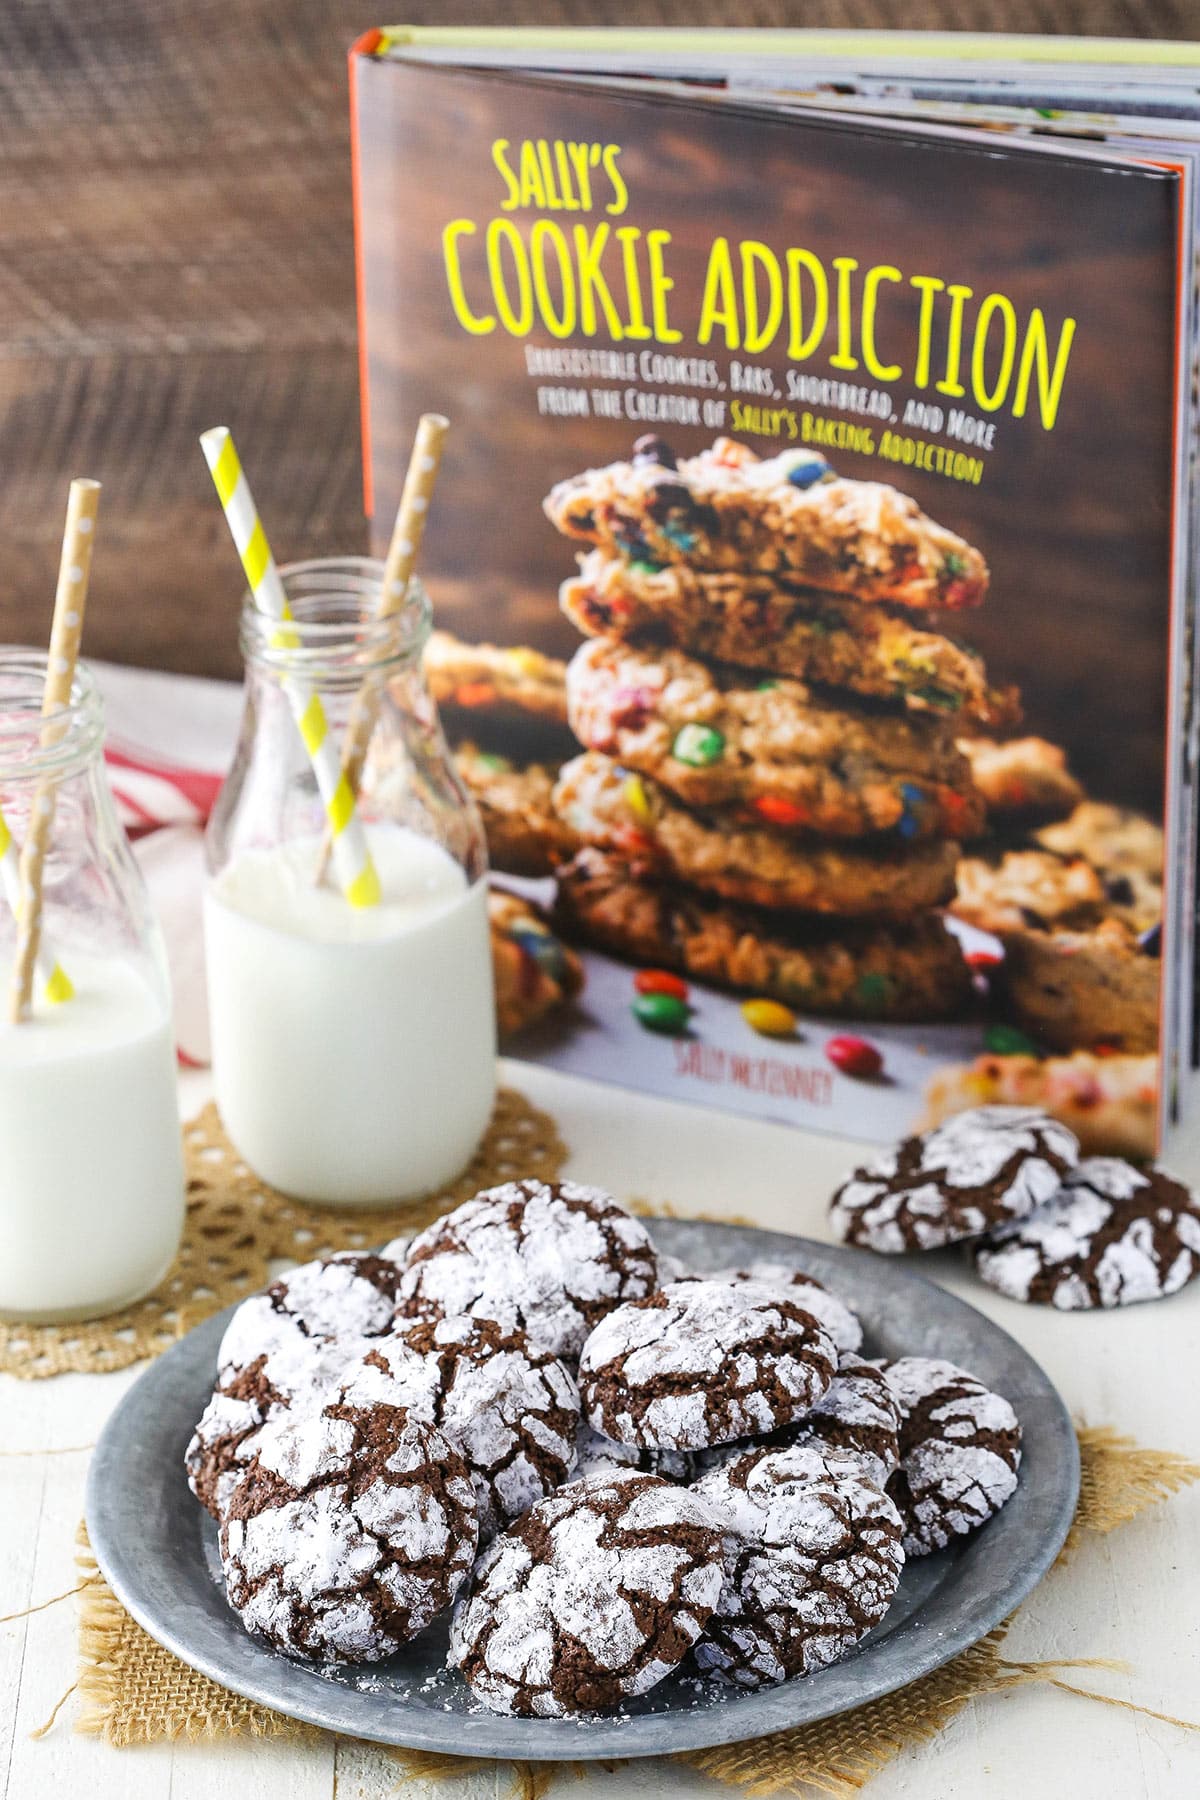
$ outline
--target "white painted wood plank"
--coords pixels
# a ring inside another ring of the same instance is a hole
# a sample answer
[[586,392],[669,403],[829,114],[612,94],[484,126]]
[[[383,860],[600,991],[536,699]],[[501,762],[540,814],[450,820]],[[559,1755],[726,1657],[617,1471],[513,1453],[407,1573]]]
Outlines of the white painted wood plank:
[[169,1800],[332,1800],[335,1793],[335,1744],[327,1738],[311,1743],[244,1739],[227,1741],[219,1745],[179,1743],[172,1748]]

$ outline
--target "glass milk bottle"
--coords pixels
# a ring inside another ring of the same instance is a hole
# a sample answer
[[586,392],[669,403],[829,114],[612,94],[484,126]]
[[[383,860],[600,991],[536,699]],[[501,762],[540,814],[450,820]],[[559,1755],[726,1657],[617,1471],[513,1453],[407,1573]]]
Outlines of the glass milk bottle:
[[[101,1316],[149,1293],[167,1272],[179,1247],[184,1214],[184,1185],[169,986],[163,943],[141,877],[115,813],[102,758],[103,717],[99,697],[88,671],[77,667],[70,703],[45,719],[40,716],[47,658],[34,652],[0,649],[0,966],[5,993],[0,1026],[0,1133],[4,1171],[0,1184],[0,1316],[12,1321],[48,1322]],[[17,1024],[9,1019],[7,988],[16,946],[14,907],[20,900],[19,856],[34,806],[53,807],[53,822],[43,871],[40,953],[34,968],[30,1016]]]
[[[233,1145],[262,1180],[299,1199],[350,1206],[378,1204],[429,1192],[462,1172],[487,1127],[495,1096],[495,1021],[486,897],[486,849],[479,817],[456,775],[420,662],[430,623],[427,598],[415,581],[404,607],[389,620],[376,617],[383,565],[361,557],[303,563],[281,570],[292,618],[284,627],[247,602],[240,627],[247,681],[240,743],[208,828],[205,933],[213,1070],[218,1107]],[[359,690],[378,712],[359,791],[358,813],[380,886],[376,904],[352,905],[338,886],[336,866],[325,867],[326,817],[296,716],[305,695],[319,696],[333,745],[341,746]]]

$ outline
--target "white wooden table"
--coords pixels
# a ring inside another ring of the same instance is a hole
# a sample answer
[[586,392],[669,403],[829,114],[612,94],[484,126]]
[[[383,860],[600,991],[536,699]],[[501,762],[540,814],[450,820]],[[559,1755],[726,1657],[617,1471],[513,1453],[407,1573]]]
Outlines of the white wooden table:
[[[75,1676],[75,1604],[69,1601],[0,1627],[0,1760],[6,1800],[379,1800],[394,1793],[472,1800],[508,1791],[507,1777],[480,1776],[450,1787],[398,1781],[396,1765],[382,1752],[357,1746],[229,1742],[116,1751],[72,1732],[72,1700],[46,1739],[30,1740]],[[746,1215],[765,1226],[825,1237],[824,1201],[852,1153],[845,1144],[609,1089],[521,1065],[509,1065],[504,1076],[553,1113],[572,1152],[569,1172],[626,1196],[641,1195],[690,1211]],[[898,1758],[870,1785],[871,1800],[1075,1800],[1191,1800],[1200,1790],[1200,1739],[1144,1717],[1040,1687],[973,1703],[932,1746]],[[1130,1663],[1128,1675],[1089,1670],[1068,1679],[1166,1713],[1200,1719],[1200,1489],[1191,1490],[1102,1541],[1090,1542],[1027,1600],[1007,1643],[1013,1658],[1114,1656]],[[969,1279],[952,1254],[930,1259],[929,1272],[1016,1334],[1048,1371],[1080,1419],[1112,1425],[1148,1444],[1200,1456],[1200,1284],[1170,1302],[1105,1316],[1060,1316],[1011,1304]],[[105,1418],[138,1371],[103,1377],[74,1375],[34,1384],[0,1377],[0,1449],[9,1453],[0,1464],[0,1614],[33,1605],[74,1586],[73,1536],[82,1511],[87,1449]],[[576,1800],[723,1791],[672,1764],[595,1769],[582,1784],[564,1775],[560,1791]],[[191,1075],[181,1083],[181,1107],[189,1115],[207,1098],[207,1078]]]

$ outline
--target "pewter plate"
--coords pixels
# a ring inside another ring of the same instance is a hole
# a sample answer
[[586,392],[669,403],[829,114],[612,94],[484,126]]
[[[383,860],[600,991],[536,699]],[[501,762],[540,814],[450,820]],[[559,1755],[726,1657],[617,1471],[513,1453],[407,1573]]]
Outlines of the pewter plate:
[[665,1754],[747,1739],[853,1709],[942,1665],[986,1634],[1029,1593],[1056,1557],[1075,1513],[1079,1476],[1077,1441],[1065,1405],[1045,1374],[1016,1341],[973,1308],[891,1260],[782,1234],[701,1221],[652,1221],[657,1243],[695,1269],[717,1269],[766,1257],[806,1268],[846,1297],[868,1325],[866,1352],[892,1357],[914,1353],[946,1358],[965,1366],[1013,1403],[1023,1428],[1023,1457],[1018,1491],[994,1521],[958,1546],[908,1565],[891,1611],[848,1660],[808,1677],[755,1693],[730,1693],[678,1675],[616,1714],[576,1720],[517,1720],[481,1709],[457,1675],[444,1669],[445,1626],[435,1626],[389,1663],[325,1673],[286,1658],[247,1636],[224,1601],[213,1523],[188,1492],[183,1472],[183,1451],[213,1385],[216,1352],[229,1312],[210,1318],[150,1366],[115,1409],[99,1441],[88,1476],[86,1520],[99,1566],[128,1612],[165,1648],[224,1687],[293,1717],[333,1731],[410,1748],[504,1759],[607,1759]]

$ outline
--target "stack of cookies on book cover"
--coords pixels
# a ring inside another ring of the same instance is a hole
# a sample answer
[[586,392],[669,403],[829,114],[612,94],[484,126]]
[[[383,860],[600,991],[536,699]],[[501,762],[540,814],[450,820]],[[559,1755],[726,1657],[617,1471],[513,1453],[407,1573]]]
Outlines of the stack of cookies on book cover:
[[968,970],[939,910],[953,897],[960,846],[983,829],[984,803],[956,738],[1009,723],[1018,713],[1016,693],[991,688],[980,656],[937,630],[936,616],[980,604],[989,579],[982,555],[889,485],[838,478],[820,454],[794,447],[765,460],[728,438],[683,461],[657,436],[637,442],[631,459],[560,482],[545,501],[549,519],[568,537],[593,546],[562,591],[563,609],[588,638],[567,669],[567,719],[585,751],[562,769],[553,796],[560,819],[585,846],[559,874],[559,914],[574,935],[619,955],[817,1012],[897,1021],[953,1017],[969,994]]

